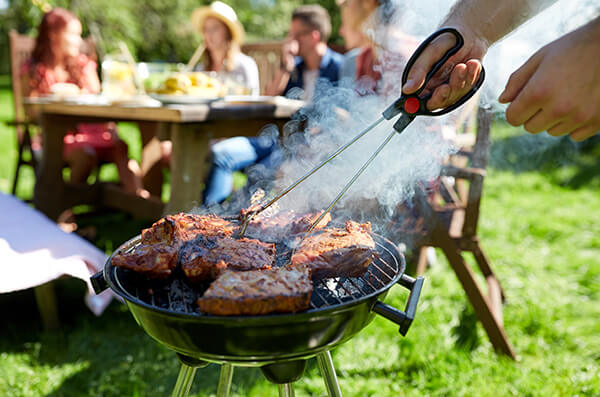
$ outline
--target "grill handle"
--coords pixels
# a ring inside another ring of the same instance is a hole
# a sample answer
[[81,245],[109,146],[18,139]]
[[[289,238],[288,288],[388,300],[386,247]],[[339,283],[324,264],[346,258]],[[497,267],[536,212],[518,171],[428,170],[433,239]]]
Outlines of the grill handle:
[[105,272],[101,271],[90,277],[90,280],[95,293],[99,294],[108,288],[109,286],[104,277],[104,273]]
[[424,276],[419,276],[415,279],[407,275],[403,274],[398,282],[400,284],[411,291],[408,300],[406,307],[404,312],[386,304],[380,301],[376,302],[373,308],[374,312],[399,325],[401,325],[399,331],[404,337],[411,325],[415,315],[417,306],[424,280]]

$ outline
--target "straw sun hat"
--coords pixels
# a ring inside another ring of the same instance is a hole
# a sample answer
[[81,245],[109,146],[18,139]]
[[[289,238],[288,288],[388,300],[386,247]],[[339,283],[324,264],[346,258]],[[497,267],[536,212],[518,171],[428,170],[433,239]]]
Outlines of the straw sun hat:
[[244,31],[243,27],[239,21],[235,12],[229,5],[219,1],[214,1],[211,5],[195,9],[192,14],[192,22],[195,28],[199,31],[201,31],[205,20],[209,17],[213,17],[224,23],[230,31],[232,36],[232,40],[239,44],[242,44],[244,37]]

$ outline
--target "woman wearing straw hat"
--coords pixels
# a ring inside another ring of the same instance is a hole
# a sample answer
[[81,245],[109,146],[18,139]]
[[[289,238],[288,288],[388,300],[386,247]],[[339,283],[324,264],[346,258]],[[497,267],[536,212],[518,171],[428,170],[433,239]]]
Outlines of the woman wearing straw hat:
[[[233,9],[223,2],[217,1],[208,6],[198,8],[193,11],[191,20],[194,26],[204,36],[204,47],[200,47],[195,53],[187,65],[189,69],[193,68],[199,58],[200,63],[195,70],[215,72],[226,79],[230,79],[238,85],[244,86],[253,95],[259,95],[259,77],[257,65],[253,59],[241,52],[240,47],[244,38],[244,30]],[[152,167],[144,183],[150,191],[159,193],[162,186],[162,174],[160,166],[166,164],[170,164],[171,150],[171,141],[161,141],[161,162]],[[222,157],[215,153],[215,148],[224,147],[235,150],[232,160],[238,157],[241,152],[244,158],[247,152],[254,156],[255,150],[247,144],[248,138],[238,137],[219,142],[212,146],[213,156],[213,168],[215,163],[223,164]],[[219,172],[211,174],[209,189],[223,190],[230,184],[231,172],[223,178]],[[238,144],[242,140],[242,145]]]
[[234,10],[224,2],[216,1],[209,6],[202,7],[195,10],[192,15],[192,22],[198,31],[202,33],[206,50],[202,56],[198,70],[213,71],[230,78],[235,82],[248,88],[253,95],[259,95],[259,77],[257,65],[253,59],[241,52],[240,47],[244,38],[244,30]]

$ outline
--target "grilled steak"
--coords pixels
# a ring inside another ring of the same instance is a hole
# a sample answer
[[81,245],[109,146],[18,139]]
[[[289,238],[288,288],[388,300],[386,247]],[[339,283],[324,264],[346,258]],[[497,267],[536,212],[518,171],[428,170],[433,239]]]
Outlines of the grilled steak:
[[165,243],[179,247],[184,243],[193,239],[199,234],[206,235],[230,236],[237,230],[237,226],[226,220],[215,215],[199,215],[193,214],[180,213],[173,215],[168,215],[153,224],[151,228],[143,229],[141,239],[143,244]]
[[275,262],[275,248],[274,244],[265,243],[258,240],[245,238],[240,239],[218,236],[208,236],[200,234],[195,239],[188,242],[180,248],[179,259],[182,269],[188,278],[194,282],[205,280],[213,280],[224,270],[244,271],[270,268]]
[[279,312],[295,312],[308,309],[313,286],[310,277],[310,268],[306,266],[289,266],[269,269],[243,272],[224,271],[218,279],[213,282],[201,298],[197,302],[201,311],[217,315],[258,315]]
[[153,278],[167,278],[177,266],[178,250],[183,244],[200,234],[211,236],[231,236],[238,227],[234,224],[214,215],[199,215],[181,213],[173,215],[169,215],[156,222],[149,228],[142,231],[140,244],[132,252],[116,254],[112,259],[113,265],[133,270]]
[[112,257],[112,264],[124,268],[133,270],[139,273],[144,274],[151,278],[163,279],[169,277],[177,265],[177,249],[170,245],[161,243],[155,244],[142,244],[137,246],[132,252],[126,253],[118,253]]
[[338,228],[324,229],[319,233],[308,236],[301,244],[292,257],[291,264],[307,264],[312,268],[312,280],[342,276],[349,277],[358,277],[363,275],[372,261],[375,250],[375,244],[370,234],[371,227],[369,222],[362,224],[352,221],[347,221],[344,229]]
[[[291,210],[280,212],[272,216],[264,216],[261,213],[251,220],[246,231],[246,235],[263,240],[272,241],[281,241],[287,238],[292,238],[296,235],[308,231],[311,226],[324,211],[305,214],[298,214]],[[331,221],[331,215],[328,213],[315,227],[315,229],[320,229],[326,226]]]

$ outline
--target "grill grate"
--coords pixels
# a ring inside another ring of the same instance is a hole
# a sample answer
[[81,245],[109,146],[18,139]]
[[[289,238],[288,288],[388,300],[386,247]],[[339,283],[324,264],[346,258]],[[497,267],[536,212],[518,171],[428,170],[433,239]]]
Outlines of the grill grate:
[[[391,243],[374,234],[376,244],[377,254],[365,274],[361,277],[349,278],[344,277],[315,281],[309,311],[347,304],[387,289],[391,284],[395,282],[404,270],[403,265],[398,260],[396,247],[390,247]],[[154,308],[159,308],[173,313],[206,316],[198,308],[196,302],[208,287],[209,282],[191,285],[180,270],[166,281],[149,279],[133,271],[111,266],[112,279],[128,297],[141,301]],[[277,251],[276,266],[283,266],[289,262],[292,250],[282,243],[277,245]],[[125,250],[130,250],[139,244],[139,239],[132,241],[131,245],[125,246]]]

